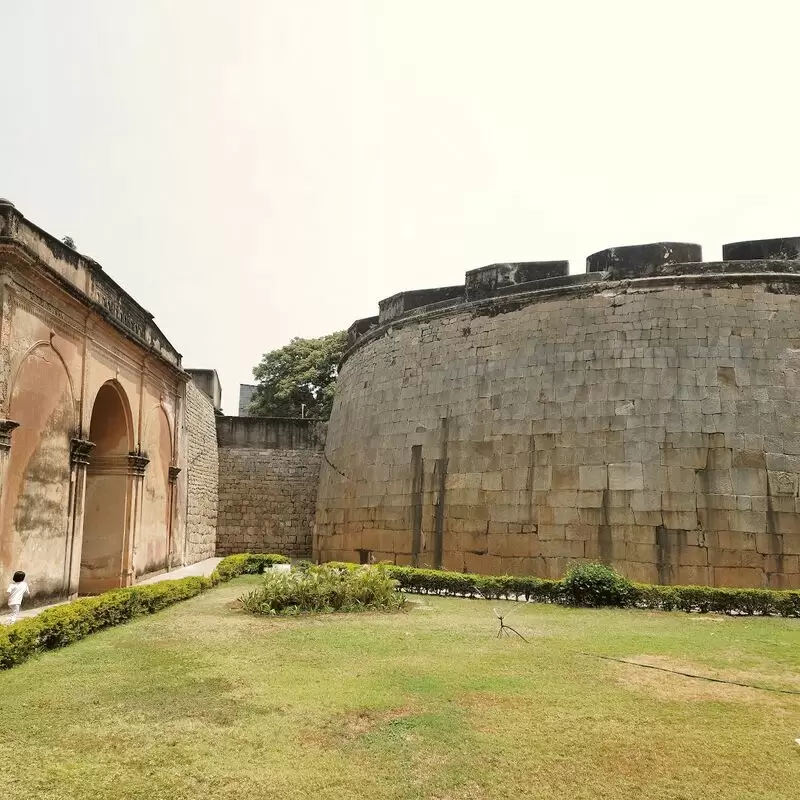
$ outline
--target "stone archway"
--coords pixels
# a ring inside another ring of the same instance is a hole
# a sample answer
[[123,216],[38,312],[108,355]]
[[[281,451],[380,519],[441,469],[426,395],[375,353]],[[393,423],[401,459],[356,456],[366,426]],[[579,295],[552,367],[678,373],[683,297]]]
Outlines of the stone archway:
[[26,353],[17,370],[12,385],[9,416],[18,426],[10,453],[3,491],[5,497],[0,524],[0,579],[4,588],[15,568],[25,570],[39,597],[59,597],[69,592],[65,575],[65,551],[68,544],[70,477],[70,434],[75,429],[76,416],[71,380],[65,364],[52,341],[38,342]]
[[100,388],[93,407],[88,438],[95,444],[87,471],[79,586],[79,594],[93,594],[125,585],[130,564],[130,538],[128,533],[132,526],[133,481],[131,475],[129,455],[132,449],[132,429],[129,405],[123,389],[116,381],[109,381]]

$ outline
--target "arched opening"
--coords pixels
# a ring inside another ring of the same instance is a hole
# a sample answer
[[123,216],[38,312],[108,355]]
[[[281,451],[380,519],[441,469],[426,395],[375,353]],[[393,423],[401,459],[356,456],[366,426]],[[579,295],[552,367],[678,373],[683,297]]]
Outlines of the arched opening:
[[14,380],[8,417],[20,424],[14,435],[3,491],[5,496],[4,515],[0,529],[0,580],[4,589],[15,569],[25,570],[38,597],[62,597],[67,590],[64,577],[69,508],[70,466],[70,435],[75,425],[75,412],[69,375],[58,353],[47,343],[38,343],[24,358]]
[[95,400],[91,418],[89,438],[95,445],[87,471],[79,587],[80,594],[93,594],[124,585],[128,564],[128,542],[127,531],[129,526],[131,485],[128,454],[132,450],[130,416],[127,400],[121,387],[113,380],[102,386]]

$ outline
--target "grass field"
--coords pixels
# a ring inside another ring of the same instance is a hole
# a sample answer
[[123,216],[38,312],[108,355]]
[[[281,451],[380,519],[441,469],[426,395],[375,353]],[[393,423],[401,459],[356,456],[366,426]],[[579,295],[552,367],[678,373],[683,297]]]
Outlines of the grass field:
[[[0,675],[0,789],[4,800],[43,798],[170,798],[476,798],[731,800],[735,798],[797,799],[800,785],[800,696],[708,682],[582,655],[579,651],[800,692],[800,620],[742,619],[637,611],[589,610],[468,600],[413,598],[419,603],[410,613],[350,615],[287,619],[253,618],[236,611],[234,599],[259,579],[244,577],[147,619],[101,633]],[[497,639],[493,606],[513,607],[507,620],[531,640]]]

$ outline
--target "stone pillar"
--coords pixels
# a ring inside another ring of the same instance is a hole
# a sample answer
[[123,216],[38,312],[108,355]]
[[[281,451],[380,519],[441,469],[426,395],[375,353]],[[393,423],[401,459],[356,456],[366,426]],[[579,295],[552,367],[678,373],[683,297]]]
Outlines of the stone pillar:
[[67,544],[66,548],[64,585],[70,598],[77,596],[79,587],[86,486],[86,478],[91,452],[95,447],[94,443],[82,438],[73,438],[71,444],[71,471]]
[[184,547],[177,542],[174,534],[178,476],[181,472],[181,468],[176,466],[169,466],[169,484],[168,507],[169,511],[168,522],[168,541],[166,565],[167,571],[175,567],[182,566],[184,558]]
[[128,526],[130,546],[125,548],[123,556],[123,585],[129,586],[135,584],[135,561],[137,552],[142,513],[144,488],[144,475],[150,459],[139,450],[128,455],[128,465],[131,487],[130,495],[131,499],[131,513]]

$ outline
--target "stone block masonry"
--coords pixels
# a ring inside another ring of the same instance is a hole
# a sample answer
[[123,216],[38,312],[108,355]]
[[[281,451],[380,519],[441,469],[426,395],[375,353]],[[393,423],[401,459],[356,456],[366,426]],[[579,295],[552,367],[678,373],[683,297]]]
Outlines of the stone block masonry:
[[430,304],[396,308],[395,316],[363,319],[350,328],[351,345],[340,370],[317,503],[315,557],[321,560],[370,558],[491,574],[511,573],[558,577],[573,563],[588,559],[610,562],[632,579],[655,583],[800,588],[800,266],[794,239],[740,244],[722,251],[740,259],[703,264],[699,246],[672,242],[615,249],[590,256],[586,275],[563,275],[529,263],[519,283],[496,285],[497,266],[488,267],[479,293],[412,293]]
[[325,425],[311,420],[290,419],[221,417],[216,421],[219,447],[219,516],[217,530],[217,555],[227,555],[241,552],[262,552],[279,553],[290,557],[307,558],[311,556],[316,497],[324,447]]
[[219,462],[217,447],[214,403],[192,380],[186,386],[187,469],[187,503],[185,563],[191,564],[215,555],[218,509]]

